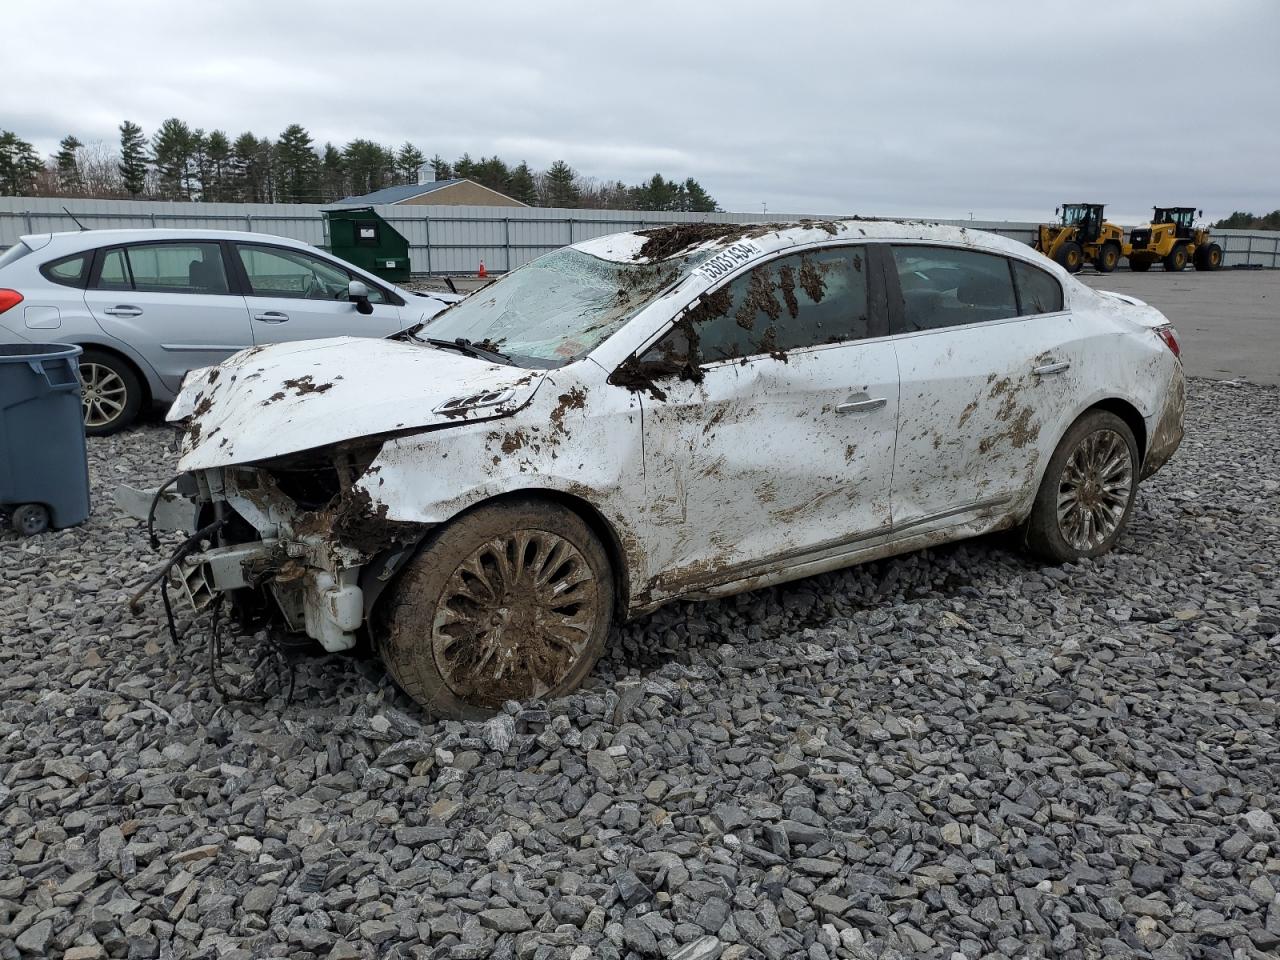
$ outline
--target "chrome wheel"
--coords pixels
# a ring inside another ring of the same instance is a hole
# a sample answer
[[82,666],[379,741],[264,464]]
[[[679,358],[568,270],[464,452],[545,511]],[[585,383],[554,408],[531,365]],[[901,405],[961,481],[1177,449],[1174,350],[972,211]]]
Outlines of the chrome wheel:
[[105,365],[92,362],[82,362],[79,367],[82,392],[82,403],[85,426],[93,428],[104,427],[118,418],[125,409],[128,401],[128,387],[116,371]]
[[455,569],[440,597],[432,629],[432,647],[438,671],[454,695],[474,705],[497,706],[509,699],[523,699],[545,695],[565,681],[588,648],[599,615],[598,588],[593,571],[579,550],[569,540],[542,530],[520,530],[485,542]]
[[1086,435],[1067,460],[1061,476],[1057,501],[1057,516],[1060,535],[1074,549],[1087,552],[1096,549],[1114,535],[1124,518],[1132,495],[1134,467],[1129,445],[1121,435],[1110,429],[1100,429]]

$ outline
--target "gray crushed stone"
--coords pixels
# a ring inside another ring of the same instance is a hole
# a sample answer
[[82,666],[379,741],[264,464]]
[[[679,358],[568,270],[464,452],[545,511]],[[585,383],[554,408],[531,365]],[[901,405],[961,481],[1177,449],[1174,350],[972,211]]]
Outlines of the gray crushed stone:
[[295,703],[223,704],[203,673],[204,621],[193,623],[177,649],[167,639],[158,597],[132,618],[123,601],[155,562],[140,524],[117,513],[107,493],[115,482],[155,483],[172,463],[168,431],[155,425],[89,443],[97,509],[85,526],[24,541],[0,533],[0,959],[50,958],[621,958],[1160,957],[1262,958],[1280,956],[1280,586],[1280,390],[1193,382],[1186,440],[1176,460],[1143,487],[1131,529],[1118,551],[1097,561],[1046,569],[993,536],[708,604],[677,604],[615,632],[610,652],[582,691],[559,702],[515,704],[489,723],[432,722],[397,692],[373,658],[319,657],[298,663]]

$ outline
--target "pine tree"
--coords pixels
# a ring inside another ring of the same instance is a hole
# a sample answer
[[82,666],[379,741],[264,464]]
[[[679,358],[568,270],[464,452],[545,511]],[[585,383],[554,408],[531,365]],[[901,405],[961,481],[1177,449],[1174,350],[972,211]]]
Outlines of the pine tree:
[[475,173],[475,162],[470,158],[469,153],[464,153],[453,165],[452,169],[453,177],[463,179],[470,179],[474,177]]
[[121,157],[118,169],[125,189],[131,198],[137,198],[142,194],[146,186],[146,143],[140,126],[126,120],[120,126]]
[[202,177],[203,189],[203,200],[222,202],[231,199],[229,191],[230,187],[231,145],[225,132],[215,129],[205,139],[204,152],[206,167]]
[[78,152],[85,145],[73,135],[67,135],[60,142],[58,151],[53,158],[59,187],[63,192],[72,194],[80,192],[83,188],[83,178],[80,168]]
[[532,172],[527,163],[523,161],[512,170],[508,183],[508,195],[521,202],[531,206],[536,205],[538,200],[535,180]]
[[404,184],[419,184],[421,168],[426,164],[426,158],[422,151],[407,140],[399,149],[395,158],[396,173],[398,182]]
[[207,200],[206,185],[208,175],[207,138],[202,127],[192,130],[190,142],[190,155],[184,180],[185,194],[193,200]]
[[190,127],[183,121],[177,118],[169,118],[164,121],[152,138],[152,158],[158,177],[160,194],[163,199],[176,200],[190,199],[189,167],[193,157],[193,136]]
[[691,212],[719,212],[720,208],[718,204],[701,186],[694,178],[687,178],[683,185],[686,198],[686,205],[685,209]]
[[10,131],[0,131],[0,195],[18,196],[31,193],[34,187],[36,176],[43,171],[44,165],[31,144]]
[[331,143],[326,143],[321,161],[321,193],[323,202],[332,202],[343,198],[348,195],[347,184],[346,166],[341,152]]
[[542,205],[549,207],[571,208],[577,206],[580,198],[580,190],[576,183],[577,174],[566,162],[559,160],[552,164],[543,176]]
[[437,153],[428,162],[432,170],[434,180],[439,181],[453,178],[453,173],[452,166]]
[[343,152],[353,195],[361,195],[375,191],[391,184],[394,178],[394,154],[386,148],[369,140],[357,139],[347,144]]
[[279,202],[314,203],[319,199],[319,159],[313,148],[310,134],[300,125],[295,123],[287,127],[276,144],[274,153],[275,169],[276,198]]

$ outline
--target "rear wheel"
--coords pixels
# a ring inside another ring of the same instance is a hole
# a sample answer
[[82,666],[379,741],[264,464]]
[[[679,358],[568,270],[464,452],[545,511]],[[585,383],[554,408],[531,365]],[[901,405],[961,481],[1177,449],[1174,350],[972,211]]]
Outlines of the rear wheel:
[[607,552],[587,524],[573,512],[553,503],[526,501],[485,505],[446,526],[410,563],[395,591],[380,651],[389,672],[406,693],[436,716],[473,720],[490,715],[507,700],[560,697],[578,687],[603,652],[613,613],[615,591]]
[[1130,270],[1134,272],[1147,272],[1151,266],[1151,262],[1147,260],[1132,259],[1132,257],[1129,262]]
[[1223,256],[1221,247],[1214,242],[1197,249],[1195,260],[1195,269],[1202,271],[1213,271],[1221,268]]
[[1080,244],[1074,241],[1067,241],[1060,246],[1053,259],[1071,274],[1079,271],[1083,264],[1083,253]]
[[1185,268],[1188,259],[1186,246],[1183,244],[1177,244],[1163,260],[1164,270],[1172,272],[1180,272]]
[[86,435],[101,436],[117,432],[135,420],[142,406],[142,387],[139,379],[130,366],[116,355],[86,347],[79,359],[82,404]]
[[1121,256],[1120,246],[1113,243],[1106,243],[1101,248],[1095,262],[1095,266],[1100,272],[1109,273],[1115,270],[1119,263]]
[[1052,562],[1065,562],[1101,555],[1112,548],[1126,525],[1133,507],[1139,474],[1139,453],[1131,430],[1118,416],[1105,410],[1092,410],[1076,421],[1064,436],[1049,463],[1025,528],[1025,542],[1032,552]]

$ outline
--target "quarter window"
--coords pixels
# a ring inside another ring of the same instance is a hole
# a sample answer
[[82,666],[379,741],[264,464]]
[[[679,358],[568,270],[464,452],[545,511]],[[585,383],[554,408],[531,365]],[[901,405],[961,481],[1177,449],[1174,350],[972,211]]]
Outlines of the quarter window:
[[1019,316],[1009,263],[1004,257],[975,251],[933,246],[894,246],[893,251],[903,302],[903,329],[894,332],[910,332],[972,324]]
[[1061,284],[1045,271],[1019,260],[1012,261],[1022,315],[1031,315],[1061,311],[1064,305]]
[[[329,300],[347,300],[350,280],[358,279],[347,271],[328,261],[301,251],[273,247],[238,245],[237,251],[247,276],[251,292],[254,296],[281,298]],[[369,289],[370,303],[385,303],[385,298],[378,288],[365,281]]]
[[106,251],[103,255],[102,263],[98,279],[95,285],[96,289],[113,290],[129,290],[133,289],[127,261],[124,250],[119,248]]
[[68,286],[83,288],[87,279],[86,274],[91,258],[91,253],[82,253],[52,261],[41,266],[41,272],[46,278],[55,283]]

